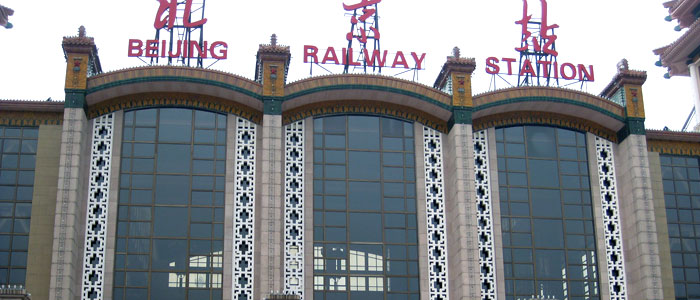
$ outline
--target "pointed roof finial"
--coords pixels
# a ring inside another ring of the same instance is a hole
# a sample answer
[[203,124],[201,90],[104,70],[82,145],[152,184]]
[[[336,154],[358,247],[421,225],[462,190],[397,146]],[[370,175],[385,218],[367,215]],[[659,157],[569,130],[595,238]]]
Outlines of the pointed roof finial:
[[277,38],[276,34],[273,33],[271,37],[271,44],[272,46],[276,46],[277,44]]
[[86,35],[86,31],[84,26],[80,26],[79,29],[79,37],[85,37]]
[[460,48],[458,47],[454,47],[453,50],[453,56],[456,58],[460,58]]
[[627,59],[625,59],[623,58],[617,65],[618,71],[627,70],[629,70],[629,65]]

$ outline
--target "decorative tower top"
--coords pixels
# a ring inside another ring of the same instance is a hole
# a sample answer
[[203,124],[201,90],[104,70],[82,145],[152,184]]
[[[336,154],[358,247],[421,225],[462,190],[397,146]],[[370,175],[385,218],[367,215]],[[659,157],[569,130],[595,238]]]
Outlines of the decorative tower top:
[[276,34],[273,33],[271,36],[271,46],[276,46],[277,44],[277,38]]
[[623,58],[619,63],[618,61],[617,67],[618,71],[629,70],[629,65],[627,59],[625,59]]
[[[71,72],[86,72],[79,77],[85,76],[85,78],[102,72],[97,48],[93,38],[86,35],[86,30],[84,26],[80,26],[78,32],[78,36],[69,36],[63,38],[62,46],[66,60],[73,65],[68,71]],[[71,88],[75,88],[78,86],[74,86]]]

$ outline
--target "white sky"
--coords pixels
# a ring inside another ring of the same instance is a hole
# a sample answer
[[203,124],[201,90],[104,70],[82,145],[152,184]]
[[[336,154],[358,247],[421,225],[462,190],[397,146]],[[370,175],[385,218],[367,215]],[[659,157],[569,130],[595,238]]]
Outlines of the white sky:
[[[78,26],[85,25],[88,35],[95,38],[104,72],[146,65],[138,59],[126,56],[129,38],[145,40],[154,38],[153,23],[158,5],[157,0],[126,0],[116,1],[94,0],[0,0],[0,4],[15,9],[15,14],[10,19],[14,29],[0,29],[0,99],[29,100],[64,99],[65,60],[61,48],[62,36],[77,35]],[[660,129],[667,126],[673,130],[680,130],[692,107],[691,85],[688,77],[663,78],[666,69],[653,65],[658,59],[651,51],[668,44],[681,35],[672,29],[678,23],[663,21],[668,12],[661,4],[667,0],[549,0],[549,22],[559,25],[556,44],[559,63],[594,64],[596,81],[588,84],[586,90],[597,95],[608,83],[616,71],[616,63],[623,58],[629,59],[630,68],[648,71],[648,79],[644,86],[647,128]],[[477,65],[472,85],[475,94],[488,91],[491,76],[485,72],[485,60],[488,56],[518,58],[518,53],[514,49],[520,42],[520,26],[513,23],[522,17],[522,0],[461,1],[449,0],[383,0],[379,5],[381,41],[382,49],[390,52],[403,51],[411,62],[410,52],[426,53],[425,69],[417,74],[420,83],[432,86],[442,65],[454,46],[459,46],[463,57],[476,57]],[[211,68],[253,78],[255,68],[255,56],[260,43],[269,43],[271,33],[277,33],[279,44],[291,46],[292,58],[288,83],[309,77],[309,65],[303,63],[303,45],[313,45],[323,49],[331,46],[339,50],[348,44],[345,35],[349,30],[350,22],[342,7],[343,0],[316,0],[294,1],[271,0],[241,1],[209,0],[206,7],[205,41],[226,41],[229,46],[228,59],[220,61]],[[539,11],[539,1],[529,0],[532,12]],[[313,76],[330,74],[320,68],[314,67]],[[396,75],[398,70],[385,69],[383,75]],[[360,0],[345,0],[348,5]],[[337,74],[342,68],[330,68]],[[410,79],[411,72],[400,77]],[[499,82],[499,89],[507,86]]]

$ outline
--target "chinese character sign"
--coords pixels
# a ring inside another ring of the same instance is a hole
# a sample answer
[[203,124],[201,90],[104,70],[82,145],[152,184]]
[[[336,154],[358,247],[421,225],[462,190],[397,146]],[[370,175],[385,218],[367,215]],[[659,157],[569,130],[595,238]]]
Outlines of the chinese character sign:
[[[347,73],[349,66],[364,68],[366,73],[367,67],[378,67],[381,74],[381,68],[398,68],[419,70],[423,69],[426,53],[410,52],[410,57],[407,51],[395,51],[389,56],[389,51],[379,49],[378,43],[368,49],[367,42],[372,39],[377,41],[381,38],[377,23],[378,18],[377,7],[382,0],[347,0],[357,2],[353,4],[342,3],[347,15],[351,15],[351,30],[345,35],[349,44],[347,48],[328,47],[324,50],[314,45],[304,45],[304,63],[344,65]],[[360,45],[358,52],[353,50],[353,40],[359,41]]]
[[[522,46],[514,49],[520,52],[528,51],[529,45],[531,41],[535,52],[541,52],[555,56],[557,56],[558,52],[552,48],[557,38],[555,34],[550,34],[550,31],[559,27],[556,23],[549,26],[547,14],[547,0],[540,0],[541,4],[541,15],[542,13],[539,35],[539,42],[537,37],[533,37],[531,32],[529,30],[528,25],[531,21],[533,15],[528,15],[528,0],[523,0],[523,15],[522,19],[514,23],[521,25],[523,38],[522,41]],[[543,44],[539,44],[541,40]]]
[[[173,28],[175,24],[177,17],[177,12],[178,0],[159,0],[159,8],[158,8],[154,24],[155,29],[160,29],[165,27],[166,25],[169,30]],[[183,19],[183,26],[187,28],[191,28],[196,27],[203,25],[207,22],[207,18],[194,22],[190,21],[192,6],[192,0],[185,0],[185,7]],[[165,17],[163,16],[166,12],[167,10],[167,14]]]
[[[180,40],[177,35],[171,34],[170,40],[146,39],[148,40],[136,39],[129,39],[128,52],[128,57],[147,57],[156,62],[158,58],[168,58],[169,62],[173,59],[178,59],[184,62],[186,58],[192,58],[205,59],[209,58],[218,59],[227,59],[228,47],[227,42],[219,41],[210,42],[203,39],[203,35],[200,31],[200,39],[196,40],[186,37]],[[207,18],[202,17],[202,19],[197,21],[192,20],[192,12],[193,0],[156,0],[159,4],[155,17],[154,25],[155,29],[159,31],[163,29],[171,31],[177,26],[177,30],[181,33],[191,30],[200,30],[207,23]],[[201,4],[201,8],[195,8],[195,11],[203,12],[204,1],[200,1],[197,5]],[[182,18],[182,25],[177,21]],[[183,15],[178,15],[178,10]],[[181,8],[184,3],[184,10]]]
[[[358,19],[356,15],[352,16],[351,22],[354,26],[360,23],[366,25],[368,19],[376,14],[376,9],[368,8],[369,6],[377,4],[381,2],[381,0],[361,0],[360,3],[349,5],[343,4],[344,9],[347,11],[355,11],[358,9],[362,8],[362,14]],[[369,27],[369,30],[365,30],[366,26],[359,26],[359,32],[356,36],[353,31],[347,33],[346,37],[349,42],[355,37],[361,44],[366,44],[368,37],[368,32],[372,32],[371,38],[378,40],[380,39],[380,35],[379,30],[372,26]]]

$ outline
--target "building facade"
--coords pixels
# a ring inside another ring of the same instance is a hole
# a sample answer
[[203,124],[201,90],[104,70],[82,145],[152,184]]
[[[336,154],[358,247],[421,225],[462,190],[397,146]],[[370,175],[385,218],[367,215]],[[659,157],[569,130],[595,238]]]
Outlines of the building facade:
[[0,101],[0,284],[24,286],[34,299],[352,299],[561,299],[700,299],[698,263],[700,226],[700,134],[645,130],[642,86],[647,73],[621,67],[600,96],[554,87],[517,87],[473,96],[470,77],[476,66],[473,59],[449,56],[433,87],[384,76],[351,74],[315,77],[287,84],[290,48],[273,44],[259,46],[255,80],[206,69],[165,66],[149,66],[102,73],[94,41],[81,30],[79,36],[63,38],[66,61],[66,102]]

